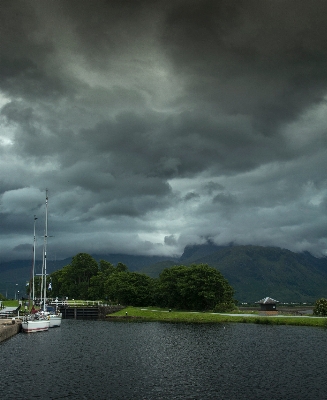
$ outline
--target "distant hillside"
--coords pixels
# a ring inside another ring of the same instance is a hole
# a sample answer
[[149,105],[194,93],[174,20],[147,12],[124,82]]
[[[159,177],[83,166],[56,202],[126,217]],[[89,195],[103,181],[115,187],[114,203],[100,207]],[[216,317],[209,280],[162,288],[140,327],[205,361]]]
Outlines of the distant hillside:
[[161,261],[154,264],[152,264],[144,268],[138,272],[143,273],[153,278],[157,278],[163,270],[163,269],[173,267],[171,266],[182,264],[177,260],[173,261],[171,260],[167,260],[165,261]]
[[[221,249],[225,249],[227,246],[218,246],[210,242],[202,245],[192,245],[186,246],[182,255],[179,260],[182,264],[187,263],[191,263],[205,256],[209,255],[218,251]],[[232,246],[232,244],[228,246]]]
[[[25,293],[26,282],[31,278],[32,270],[32,264],[31,260],[18,260],[0,263],[0,293],[6,296],[6,292],[9,298],[13,298],[17,289],[23,297]],[[51,261],[47,261],[47,273],[50,274],[55,271],[61,268],[70,263],[71,258],[63,260]],[[35,266],[35,270],[36,274],[40,274],[42,269],[42,260],[36,260]]]
[[[17,290],[19,290],[20,294],[24,296],[26,291],[25,289],[26,283],[30,279],[31,275],[32,264],[31,260],[17,260],[0,263],[0,292],[5,296],[7,292],[8,297],[13,298]],[[94,255],[93,253],[92,257],[99,262],[102,259],[110,262],[114,265],[116,265],[120,262],[126,265],[130,271],[138,271],[147,266],[166,260],[166,257],[158,256],[145,256],[116,254],[102,254]],[[50,274],[62,268],[71,262],[72,258],[68,258],[63,260],[47,260],[47,273]],[[42,265],[42,260],[36,260],[36,274],[41,273]]]
[[[126,264],[130,271],[138,271],[157,278],[164,268],[169,268],[174,265],[186,265],[204,263],[216,268],[226,277],[235,290],[235,298],[241,302],[255,302],[267,296],[274,298],[281,302],[313,302],[319,298],[327,296],[327,258],[317,258],[308,253],[295,253],[281,248],[252,246],[241,246],[231,245],[223,247],[210,243],[203,245],[186,246],[182,256],[178,259],[155,256],[151,257],[119,254],[112,254],[92,255],[97,261],[104,259],[115,265],[119,262]],[[13,297],[16,289],[20,290],[21,295],[25,289],[25,283],[29,280],[32,262],[24,260],[7,263],[0,263],[0,292],[5,295],[7,290],[9,296]],[[72,258],[59,261],[48,261],[48,272],[51,273],[70,263]],[[37,268],[41,269],[41,262],[37,261]]]
[[[102,259],[110,262],[114,265],[116,265],[120,262],[126,265],[130,271],[139,271],[142,269],[159,262],[166,261],[168,257],[160,256],[148,256],[116,254],[103,254],[101,255],[92,255],[92,257],[98,261]],[[178,260],[176,257],[176,263]]]
[[[317,259],[309,253],[294,253],[288,250],[270,247],[250,246],[236,246],[220,247],[212,245],[186,247],[183,255],[180,259],[180,263],[186,265],[204,263],[216,268],[226,277],[235,290],[235,298],[242,302],[255,302],[267,296],[274,298],[281,302],[313,302],[321,297],[327,297],[327,258]],[[152,271],[151,276],[160,276],[160,264],[152,265]]]

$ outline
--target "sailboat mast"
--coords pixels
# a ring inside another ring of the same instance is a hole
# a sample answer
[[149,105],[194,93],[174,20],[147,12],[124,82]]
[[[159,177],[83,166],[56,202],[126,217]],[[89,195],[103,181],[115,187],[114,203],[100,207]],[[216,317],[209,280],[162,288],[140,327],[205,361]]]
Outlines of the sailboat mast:
[[37,218],[35,214],[34,217],[34,230],[33,249],[33,256],[32,275],[32,303],[34,306],[35,302],[35,264],[36,254],[35,256],[36,248],[36,222]]
[[45,228],[44,247],[44,285],[43,308],[45,312],[46,310],[46,289],[47,289],[46,285],[47,269],[46,270],[47,264],[47,247],[48,227],[48,191],[46,188],[46,207],[45,224]]
[[42,267],[41,274],[40,291],[40,304],[43,304],[43,300],[44,282],[44,249],[45,243],[44,245],[45,239],[45,234],[44,237],[43,245],[42,258]]

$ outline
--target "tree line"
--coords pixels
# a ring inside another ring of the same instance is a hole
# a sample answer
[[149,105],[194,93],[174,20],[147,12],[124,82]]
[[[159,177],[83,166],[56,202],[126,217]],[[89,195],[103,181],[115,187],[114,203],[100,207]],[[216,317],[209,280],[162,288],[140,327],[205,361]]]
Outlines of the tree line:
[[59,270],[54,272],[47,278],[47,283],[51,282],[51,292],[48,288],[48,297],[68,297],[69,299],[102,300],[115,304],[119,304],[135,306],[153,306],[191,310],[210,310],[227,311],[235,307],[233,296],[235,292],[228,282],[218,270],[205,264],[195,264],[190,266],[178,265],[164,269],[158,278],[152,278],[144,274],[136,272],[130,272],[125,264],[119,263],[115,266],[109,262],[104,260],[97,261],[87,253],[80,253],[73,257],[71,263]]

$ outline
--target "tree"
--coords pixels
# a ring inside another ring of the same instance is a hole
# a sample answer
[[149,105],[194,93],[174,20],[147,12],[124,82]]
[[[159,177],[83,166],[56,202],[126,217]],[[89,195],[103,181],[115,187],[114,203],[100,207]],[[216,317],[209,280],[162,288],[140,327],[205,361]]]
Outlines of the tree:
[[327,316],[327,299],[323,298],[317,300],[315,304],[314,310],[313,311],[314,315],[325,316]]
[[120,304],[136,306],[146,306],[152,303],[153,295],[152,297],[153,289],[153,279],[144,274],[133,272],[116,272],[108,277],[104,285],[105,289],[105,295],[111,300]]
[[105,293],[105,289],[104,285],[106,281],[112,274],[116,274],[120,272],[128,272],[128,267],[122,263],[118,263],[115,268],[110,262],[104,260],[100,260],[99,265],[99,270],[97,275],[91,277],[90,281],[90,285],[88,291],[89,297],[91,300],[104,299],[108,300],[108,294]]
[[80,253],[73,257],[71,263],[64,267],[62,269],[51,274],[52,284],[52,296],[67,296],[70,298],[89,299],[89,290],[91,278],[97,274],[99,270],[98,263],[88,253]]
[[105,299],[104,288],[104,283],[107,277],[111,275],[111,274],[115,272],[115,267],[109,262],[105,260],[100,260],[99,263],[99,269],[96,275],[92,276],[90,279],[90,285],[88,289],[88,297],[92,300]]
[[85,253],[80,253],[72,258],[72,262],[70,264],[77,284],[84,283],[88,284],[91,277],[97,274],[98,270],[98,264],[95,259],[90,256],[89,254]]
[[228,282],[218,270],[205,264],[185,266],[175,266],[170,268],[164,269],[160,275],[155,298],[159,305],[166,307],[177,308],[188,310],[204,310],[213,309],[217,304],[233,302],[233,297],[234,291]]
[[109,274],[114,272],[115,270],[115,269],[114,265],[107,261],[101,259],[99,262],[99,271],[103,273]]
[[128,271],[128,267],[124,264],[120,262],[119,262],[116,267],[116,271],[119,272],[126,272]]
[[60,270],[56,271],[51,274],[52,286],[52,297],[60,297],[79,298],[78,291],[73,270],[70,264],[68,264]]
[[90,285],[88,289],[88,298],[91,300],[95,300],[104,299],[104,280],[105,274],[102,272],[98,272],[98,274],[90,278]]
[[106,260],[100,260],[98,265],[96,260],[86,253],[79,253],[73,257],[71,263],[59,270],[51,274],[52,288],[51,295],[52,297],[61,296],[78,299],[95,300],[108,298],[105,292],[105,282],[112,274],[116,274],[122,272],[128,272],[128,267],[122,263],[118,263],[116,267]]
[[183,266],[174,266],[170,268],[166,268],[160,273],[159,279],[156,283],[155,298],[155,304],[164,307],[173,307],[180,308],[181,302],[180,286],[180,282],[184,281],[187,271],[187,267]]

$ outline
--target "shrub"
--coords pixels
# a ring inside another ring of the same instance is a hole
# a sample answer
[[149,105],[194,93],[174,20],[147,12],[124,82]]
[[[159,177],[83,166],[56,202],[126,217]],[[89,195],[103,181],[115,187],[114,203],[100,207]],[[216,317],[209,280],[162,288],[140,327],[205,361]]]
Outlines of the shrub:
[[313,310],[314,315],[323,316],[327,316],[327,299],[323,298],[317,300],[315,304],[314,311]]
[[213,311],[214,312],[221,313],[225,313],[234,311],[236,308],[235,304],[232,302],[228,302],[226,303],[220,303],[216,305]]

